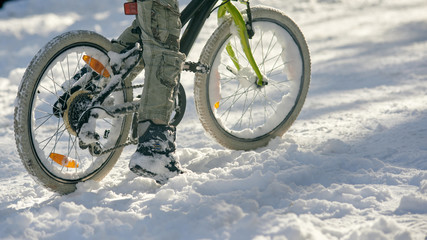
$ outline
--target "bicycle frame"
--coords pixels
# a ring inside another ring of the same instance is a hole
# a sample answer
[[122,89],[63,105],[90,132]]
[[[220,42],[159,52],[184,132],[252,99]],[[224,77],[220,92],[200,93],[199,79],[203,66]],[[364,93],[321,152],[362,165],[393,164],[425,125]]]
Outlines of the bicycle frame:
[[[180,19],[183,26],[187,25],[184,32],[181,37],[181,43],[180,52],[188,55],[194,43],[207,19],[210,15],[216,4],[220,0],[192,0],[181,13]],[[232,4],[230,0],[223,0],[218,11],[218,19],[224,18],[228,11],[237,27],[243,50],[250,64],[258,78],[256,82],[258,86],[262,86],[268,83],[263,81],[263,77],[255,61],[250,48],[248,31],[246,23],[240,11]],[[97,104],[101,104],[106,97],[120,84],[116,81],[117,82],[95,100],[93,106]],[[229,54],[231,59],[238,70],[241,68],[235,55],[234,51],[230,45],[227,45],[227,51]],[[250,12],[249,4],[249,0],[240,0],[243,4],[245,2]],[[123,75],[123,79],[127,78],[131,71],[131,70]]]
[[[182,25],[187,25],[181,39],[181,43],[180,52],[188,55],[195,41],[207,19],[210,15],[216,4],[220,0],[192,0],[185,8],[182,12],[180,18]],[[249,0],[238,0],[243,4],[247,5],[248,22],[246,22],[240,12],[231,2],[231,0],[223,0],[218,11],[218,19],[224,18],[227,12],[230,13],[232,19],[237,27],[237,31],[239,35],[244,53],[247,58],[249,63],[253,69],[258,79],[256,82],[258,86],[262,86],[268,82],[263,82],[263,76],[260,71],[251,51],[249,40],[254,34],[252,27],[252,18],[249,4]],[[125,14],[130,15],[138,15],[137,6],[137,1],[130,3],[125,3]],[[228,44],[226,48],[231,59],[238,71],[242,70],[235,53],[230,44]]]
[[[192,0],[181,13],[181,21],[184,26],[187,25],[181,39],[181,43],[180,52],[188,55],[194,43],[207,19],[210,15],[216,4],[220,0]],[[98,109],[105,112],[108,116],[115,117],[125,114],[130,114],[136,112],[139,107],[139,101],[135,101],[130,104],[116,105],[108,109],[100,106],[103,102],[120,84],[120,79],[127,81],[128,76],[132,74],[134,66],[123,74],[113,70],[113,76],[111,76],[111,81],[101,93],[97,97],[92,100],[92,106],[81,116],[78,128],[81,129],[85,124],[94,125],[93,122],[97,117],[93,118],[92,110]],[[250,48],[248,31],[245,20],[239,10],[228,0],[223,0],[218,11],[218,19],[224,18],[228,11],[236,26],[240,37],[243,50],[251,66],[256,74],[257,78],[256,85],[262,86],[268,83],[263,81],[263,77],[254,59]],[[241,69],[240,65],[231,46],[227,45],[227,51],[237,70]],[[88,131],[83,138],[97,140],[92,137],[92,131]],[[138,46],[133,49],[138,55],[142,56]],[[246,3],[249,10],[249,4],[248,0],[241,0],[242,3]],[[136,60],[134,67],[139,60]],[[179,114],[183,114],[184,110]]]
[[210,16],[211,12],[218,0],[192,0],[181,13],[181,21],[183,26],[188,24],[181,38],[181,42],[180,51],[185,54],[188,55],[207,18]]

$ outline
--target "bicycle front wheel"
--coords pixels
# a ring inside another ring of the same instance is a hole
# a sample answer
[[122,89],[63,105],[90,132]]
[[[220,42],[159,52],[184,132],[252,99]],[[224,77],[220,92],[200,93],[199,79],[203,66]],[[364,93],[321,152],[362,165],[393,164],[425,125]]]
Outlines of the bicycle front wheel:
[[[22,161],[29,173],[40,183],[52,190],[64,194],[74,191],[78,182],[89,180],[100,180],[111,170],[121,153],[122,149],[114,149],[117,145],[124,143],[127,139],[131,123],[131,117],[98,119],[96,125],[97,132],[101,137],[96,145],[105,149],[112,148],[114,150],[106,154],[97,156],[90,152],[89,148],[80,146],[76,131],[76,126],[80,117],[90,104],[93,97],[108,83],[108,79],[93,72],[88,68],[83,59],[85,56],[108,61],[107,53],[111,48],[111,43],[105,38],[95,33],[87,31],[74,31],[60,35],[51,41],[33,58],[24,75],[19,89],[16,103],[14,129],[17,148]],[[117,104],[132,101],[132,93],[130,88],[122,88],[122,91],[115,92],[106,100],[104,104]],[[71,84],[76,81],[96,81],[98,85],[97,89],[72,89]]]
[[245,56],[235,26],[230,19],[222,23],[208,41],[200,57],[200,62],[211,65],[211,72],[207,74],[197,74],[195,78],[195,101],[200,120],[206,131],[221,144],[227,148],[241,150],[250,150],[267,145],[272,138],[283,135],[289,128],[297,117],[303,105],[308,91],[310,79],[310,57],[308,47],[304,37],[297,25],[289,18],[281,12],[275,9],[262,7],[252,8],[254,36],[250,41],[251,50],[263,76],[268,84],[264,86],[258,86],[256,76]]

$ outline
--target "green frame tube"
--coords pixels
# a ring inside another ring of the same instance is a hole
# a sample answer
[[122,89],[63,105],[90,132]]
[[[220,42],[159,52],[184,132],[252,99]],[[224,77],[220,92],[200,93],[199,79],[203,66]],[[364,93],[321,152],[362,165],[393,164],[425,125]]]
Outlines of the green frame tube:
[[[228,0],[223,0],[223,5],[219,8],[218,13],[218,19],[222,19],[225,15],[227,11],[231,16],[237,28],[241,42],[243,50],[251,66],[256,74],[258,78],[257,84],[260,86],[263,86],[263,77],[253,56],[249,43],[249,38],[246,27],[246,24],[240,11]],[[236,54],[229,43],[226,47],[227,52],[237,69],[238,70],[242,69],[236,57]]]

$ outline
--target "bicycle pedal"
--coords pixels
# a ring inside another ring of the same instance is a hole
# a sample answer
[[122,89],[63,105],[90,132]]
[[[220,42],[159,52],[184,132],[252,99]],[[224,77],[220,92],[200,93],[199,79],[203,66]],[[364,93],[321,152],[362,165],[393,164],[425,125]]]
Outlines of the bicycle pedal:
[[191,62],[189,61],[184,63],[183,68],[184,71],[188,71],[196,73],[200,73],[207,74],[210,72],[210,67],[207,65],[199,62],[195,63],[196,62]]

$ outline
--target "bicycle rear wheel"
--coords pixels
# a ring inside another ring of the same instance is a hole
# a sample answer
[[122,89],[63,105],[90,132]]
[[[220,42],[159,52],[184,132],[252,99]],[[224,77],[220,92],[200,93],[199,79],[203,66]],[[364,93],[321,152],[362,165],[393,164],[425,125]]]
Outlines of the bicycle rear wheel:
[[[267,145],[272,138],[283,135],[289,128],[297,117],[303,105],[308,91],[310,79],[310,57],[308,47],[304,37],[297,25],[289,18],[281,12],[275,9],[262,7],[256,7],[252,8],[253,26],[256,33],[250,41],[251,50],[262,73],[268,84],[261,87],[256,84],[257,78],[243,52],[235,26],[230,18],[221,24],[208,41],[200,57],[200,62],[211,65],[211,72],[207,74],[196,74],[195,81],[195,101],[200,120],[206,131],[222,145],[230,149],[245,150],[255,149]],[[227,48],[228,44],[232,46],[234,55]]]
[[[87,108],[91,101],[92,96],[97,94],[107,82],[107,78],[88,72],[82,71],[85,67],[83,56],[95,57],[95,59],[108,61],[107,53],[111,48],[111,43],[105,38],[95,33],[87,31],[73,31],[59,36],[50,41],[32,60],[24,75],[18,92],[14,126],[17,148],[22,161],[29,173],[39,182],[51,190],[64,194],[74,191],[78,182],[89,180],[100,180],[111,170],[122,152],[121,148],[99,156],[91,154],[88,148],[80,147],[75,127],[81,115]],[[131,116],[125,116],[121,118],[99,119],[96,124],[97,133],[101,136],[97,144],[105,149],[124,143],[127,139],[131,123]],[[106,100],[104,104],[117,104],[132,101],[132,89],[123,87],[120,92],[115,92]],[[76,91],[71,88],[72,81],[82,81],[96,76],[98,84],[96,91],[80,89]],[[63,98],[68,93],[70,97]]]

